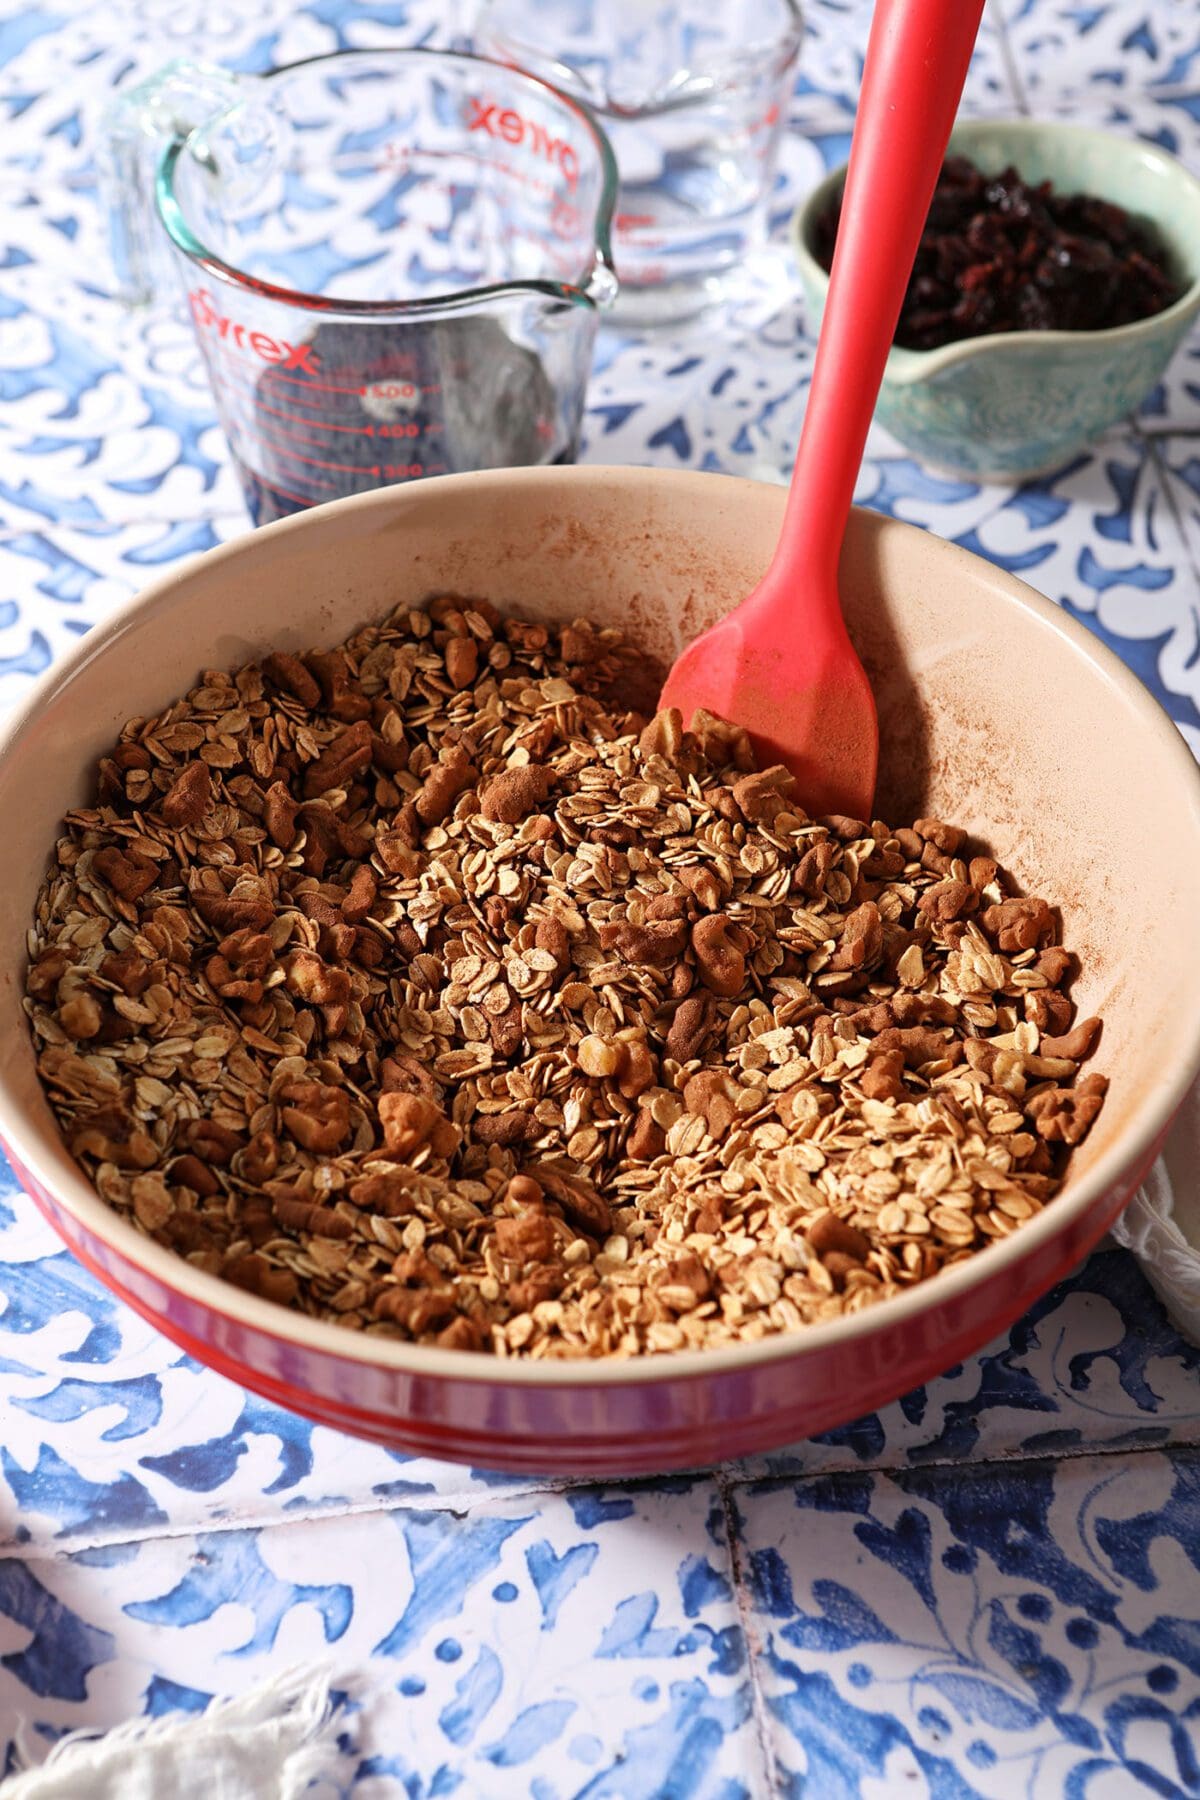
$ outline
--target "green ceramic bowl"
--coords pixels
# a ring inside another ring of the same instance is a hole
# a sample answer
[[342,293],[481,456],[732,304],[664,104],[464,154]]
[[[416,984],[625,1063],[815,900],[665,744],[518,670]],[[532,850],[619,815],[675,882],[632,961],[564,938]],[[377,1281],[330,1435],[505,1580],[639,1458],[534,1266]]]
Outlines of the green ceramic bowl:
[[[1133,138],[1059,122],[974,120],[958,124],[949,145],[990,175],[1011,164],[1028,181],[1049,180],[1059,192],[1084,192],[1114,203],[1157,231],[1187,288],[1171,308],[1141,322],[1097,332],[1020,332],[973,338],[932,351],[891,350],[875,415],[898,440],[931,464],[976,478],[1011,479],[1046,473],[1060,466],[1138,405],[1160,377],[1200,306],[1200,183],[1164,151]],[[792,230],[812,329],[816,327],[826,300],[829,279],[812,254],[814,222],[845,180],[845,166],[828,175],[798,210]]]

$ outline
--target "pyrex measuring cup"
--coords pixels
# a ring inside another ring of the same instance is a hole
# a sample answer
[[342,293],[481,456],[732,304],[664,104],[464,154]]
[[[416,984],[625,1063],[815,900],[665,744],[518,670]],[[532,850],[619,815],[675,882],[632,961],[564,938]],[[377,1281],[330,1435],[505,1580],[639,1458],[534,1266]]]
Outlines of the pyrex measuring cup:
[[615,225],[616,266],[621,285],[618,313],[631,322],[654,324],[688,316],[734,291],[766,230],[767,205],[786,122],[790,89],[803,34],[798,0],[738,0],[734,5],[710,0],[573,0],[571,5],[548,5],[545,0],[485,0],[475,38],[484,52],[547,79],[592,107],[610,140],[618,163],[620,190]]
[[156,173],[156,205],[180,270],[221,419],[256,523],[375,486],[447,472],[573,460],[600,307],[616,294],[608,241],[616,174],[608,143],[585,109],[536,78],[462,53],[417,50],[339,53],[290,65],[261,78],[222,78],[219,72],[172,69],[173,112],[202,112],[224,79],[227,91],[207,118],[168,141]]

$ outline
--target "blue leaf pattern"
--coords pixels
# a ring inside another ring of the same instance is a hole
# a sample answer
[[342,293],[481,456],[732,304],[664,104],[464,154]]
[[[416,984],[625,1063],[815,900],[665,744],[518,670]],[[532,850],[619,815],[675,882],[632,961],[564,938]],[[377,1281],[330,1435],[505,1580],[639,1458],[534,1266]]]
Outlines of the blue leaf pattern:
[[[663,1481],[556,1485],[396,1455],[289,1416],[179,1355],[65,1254],[0,1161],[0,1768],[13,1767],[18,1728],[48,1745],[73,1727],[198,1708],[292,1661],[321,1660],[337,1671],[344,1751],[336,1789],[353,1800],[474,1800],[878,1800],[1086,1800],[1200,1792],[1200,1352],[1179,1338],[1130,1257],[1109,1248],[1045,1296],[1002,1339],[884,1411],[743,1464]],[[37,1],[0,21],[0,578],[0,709],[17,704],[34,676],[152,576],[248,528],[189,322],[169,303],[133,318],[113,300],[97,184],[95,119],[115,84],[147,76],[170,55],[201,55],[246,72],[339,48],[445,42],[458,26],[438,0],[264,0],[250,12],[210,0],[105,8],[86,0]],[[1119,653],[1200,751],[1200,334],[1192,334],[1134,418],[1055,473],[1009,488],[944,476],[873,428],[857,498],[1023,574]],[[641,336],[612,325],[599,335],[588,399],[582,457],[786,479],[805,402],[813,353],[785,234],[794,202],[847,152],[869,7],[856,0],[806,0],[806,36],[764,250],[723,319]],[[1200,17],[1177,0],[1009,0],[989,7],[963,103],[968,111],[1058,113],[1142,136],[1200,168]],[[319,221],[323,197],[291,178],[284,204]],[[379,190],[381,223],[406,203],[401,178]]]

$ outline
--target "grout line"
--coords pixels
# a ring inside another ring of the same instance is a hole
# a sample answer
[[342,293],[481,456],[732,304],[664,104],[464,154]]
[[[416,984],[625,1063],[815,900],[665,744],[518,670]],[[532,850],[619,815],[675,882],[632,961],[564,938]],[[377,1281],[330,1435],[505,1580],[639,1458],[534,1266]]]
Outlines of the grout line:
[[713,1468],[672,1475],[633,1477],[608,1482],[530,1477],[527,1485],[427,1493],[419,1491],[393,1498],[380,1495],[355,1501],[323,1503],[318,1501],[267,1516],[248,1507],[244,1513],[166,1523],[142,1531],[123,1529],[118,1522],[110,1530],[42,1541],[0,1538],[0,1558],[59,1560],[85,1552],[119,1545],[185,1538],[210,1533],[269,1530],[295,1523],[318,1524],[328,1520],[417,1511],[450,1513],[459,1518],[500,1505],[550,1500],[585,1491],[621,1494],[662,1491],[663,1484],[716,1482],[718,1472]]
[[782,1774],[776,1757],[772,1724],[760,1669],[764,1646],[761,1640],[752,1599],[744,1579],[738,1516],[733,1483],[726,1468],[713,1469],[712,1476],[721,1503],[735,1604],[746,1648],[748,1675],[751,1693],[751,1714],[766,1781],[761,1795],[783,1796],[784,1791]]
[[[110,1532],[64,1538],[56,1537],[48,1542],[8,1540],[0,1543],[0,1560],[47,1561],[70,1560],[83,1553],[131,1545],[177,1541],[202,1535],[287,1528],[293,1525],[318,1525],[327,1521],[421,1510],[448,1512],[462,1519],[474,1508],[463,1493],[445,1497],[415,1494],[387,1505],[382,1499],[324,1506],[314,1504],[269,1517],[253,1514],[170,1523],[140,1532],[113,1528]],[[492,1502],[509,1497],[502,1489],[486,1497]],[[512,1498],[529,1498],[528,1493],[516,1492]]]
[[1155,434],[1146,431],[1135,423],[1135,434],[1145,446],[1147,455],[1157,474],[1161,490],[1168,510],[1179,534],[1195,582],[1200,586],[1200,560],[1193,545],[1186,517],[1179,508],[1174,490],[1171,470],[1165,460]]
[[1031,110],[1025,87],[1021,77],[1017,59],[1009,36],[1001,0],[987,0],[987,12],[994,29],[999,49],[1001,62],[1011,91],[1014,103],[1021,114],[1028,116]]
[[898,1464],[861,1464],[822,1471],[737,1478],[731,1487],[776,1490],[808,1481],[858,1478],[864,1475],[881,1475],[897,1481],[952,1469],[967,1474],[1002,1468],[1006,1470],[1054,1468],[1077,1461],[1101,1458],[1124,1458],[1130,1460],[1153,1455],[1174,1455],[1200,1457],[1200,1442],[1186,1440],[1167,1441],[1158,1444],[1128,1445],[1083,1445],[1044,1454],[1024,1454],[1018,1451],[973,1459],[948,1458]]
[[1176,438],[1194,439],[1200,436],[1200,425],[1177,425],[1168,420],[1156,421],[1139,420],[1135,419],[1132,427],[1135,434],[1144,439],[1149,443],[1169,437]]
[[528,1486],[451,1492],[446,1494],[417,1492],[391,1501],[381,1497],[346,1503],[313,1503],[273,1515],[251,1512],[183,1521],[144,1531],[113,1529],[107,1532],[56,1537],[49,1541],[0,1539],[0,1560],[68,1560],[80,1554],[124,1545],[181,1539],[225,1532],[270,1530],[297,1525],[414,1511],[448,1512],[460,1518],[500,1505],[550,1500],[589,1490],[617,1495],[660,1491],[664,1482],[711,1482],[716,1488],[724,1512],[730,1561],[741,1614],[748,1609],[742,1579],[737,1530],[736,1495],[739,1490],[776,1490],[805,1482],[877,1475],[900,1479],[935,1471],[1054,1466],[1095,1457],[1133,1458],[1157,1454],[1200,1454],[1200,1442],[1169,1439],[1156,1445],[1081,1445],[1042,1455],[1003,1452],[974,1459],[946,1457],[921,1462],[849,1463],[833,1467],[757,1475],[733,1473],[731,1464],[665,1476],[648,1476],[592,1482],[534,1478]]

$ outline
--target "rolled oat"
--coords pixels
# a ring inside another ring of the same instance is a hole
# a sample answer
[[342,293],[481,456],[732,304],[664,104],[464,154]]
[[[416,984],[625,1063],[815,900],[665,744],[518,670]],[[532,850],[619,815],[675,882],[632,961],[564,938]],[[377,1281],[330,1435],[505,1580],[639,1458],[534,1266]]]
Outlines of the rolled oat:
[[39,1070],[68,1143],[108,1204],[196,1266],[343,1328],[525,1358],[621,1356],[748,1341],[870,1306],[975,1253],[1045,1206],[1103,1102],[1104,1077],[1072,1078],[1097,1045],[1098,1020],[1076,1022],[1064,986],[1074,971],[1046,902],[1014,895],[997,865],[936,818],[905,827],[804,815],[785,770],[756,770],[746,734],[712,717],[638,716],[613,696],[634,691],[640,658],[618,634],[578,619],[564,629],[505,615],[485,601],[444,598],[360,631],[341,648],[214,672],[156,718],[131,721],[99,767],[96,804],[70,814],[30,932],[27,1002]]

